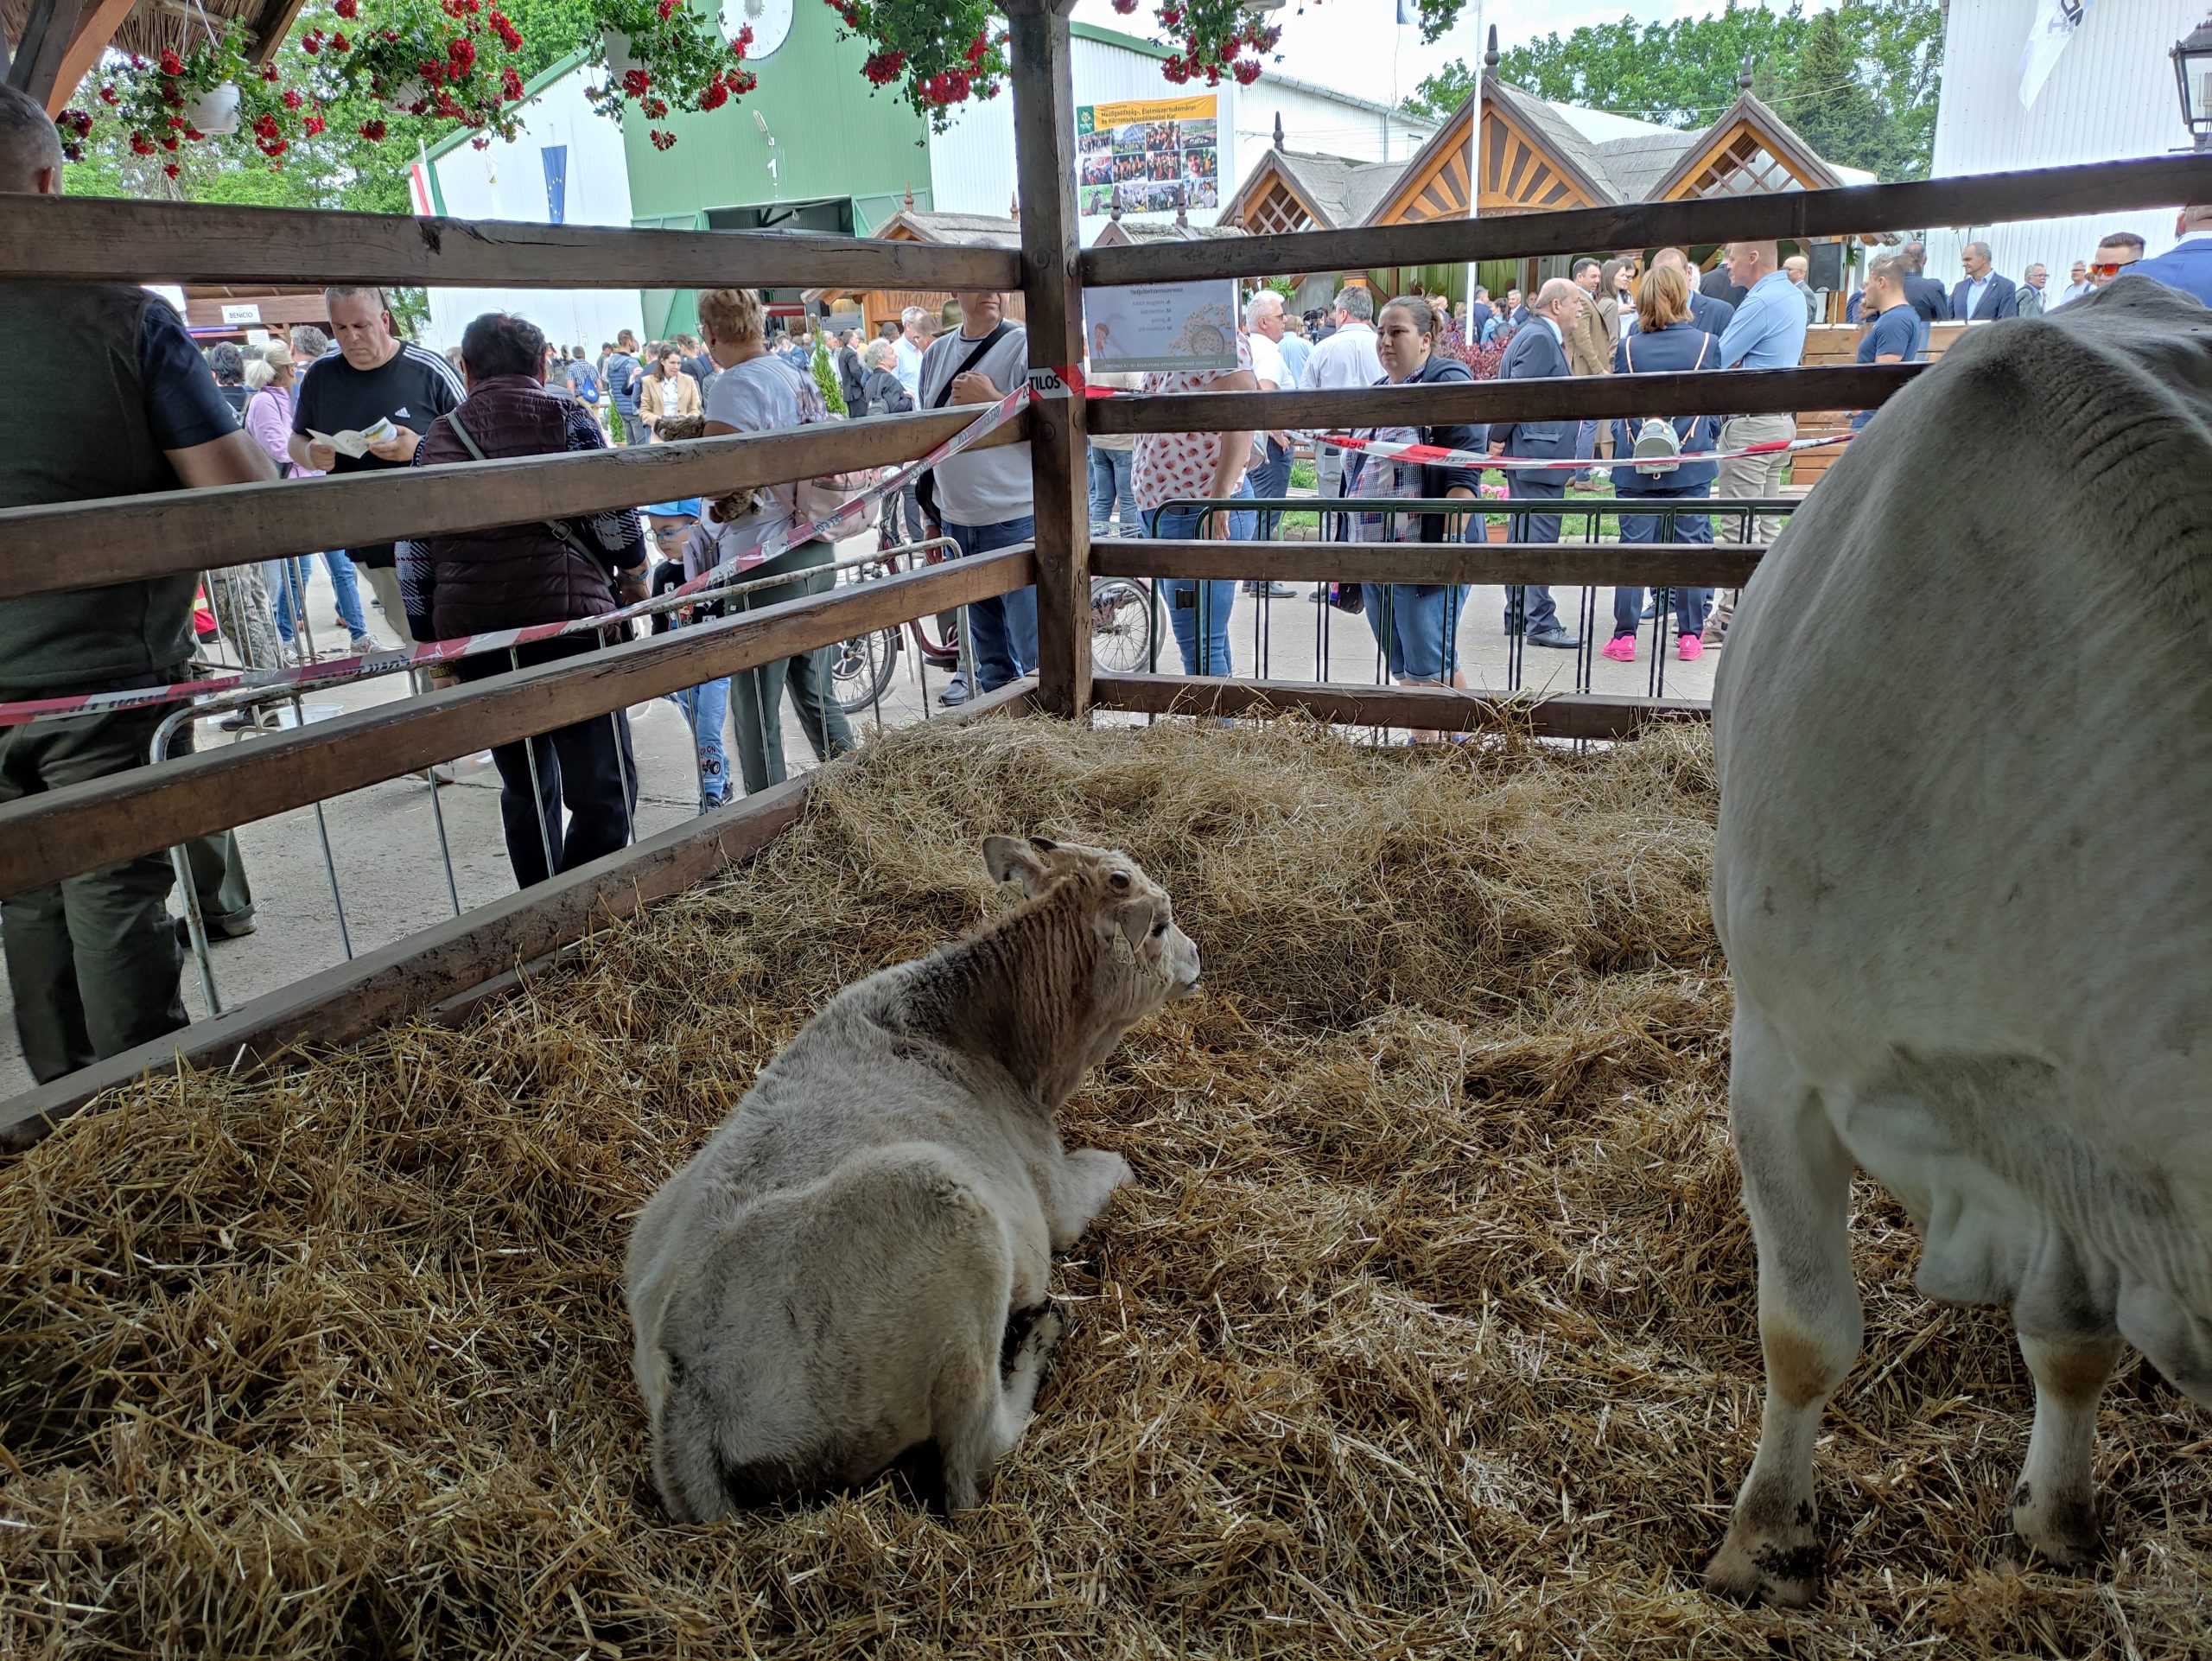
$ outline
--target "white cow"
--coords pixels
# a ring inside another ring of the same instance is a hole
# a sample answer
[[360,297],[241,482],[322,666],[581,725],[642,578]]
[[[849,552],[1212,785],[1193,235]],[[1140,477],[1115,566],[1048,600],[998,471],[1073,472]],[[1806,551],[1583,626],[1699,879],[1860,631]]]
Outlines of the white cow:
[[1846,1231],[1854,1161],[1904,1202],[1923,1238],[1918,1287],[1944,1301],[2009,1305],[2037,1391],[2034,1425],[2012,1511],[2017,1534],[2058,1564],[2081,1563],[2098,1543],[2090,1477],[2097,1402],[2126,1342],[2133,1344],[2186,1395],[2212,1405],[2212,312],[2174,291],[2129,277],[2052,317],[1974,330],[1853,442],[1746,590],[1716,683],[1714,729],[1723,790],[1712,903],[1736,983],[1731,1114],[1758,1254],[1758,1314],[1768,1382],[1760,1443],[1708,1582],[1732,1594],[1802,1604],[1818,1582],[1812,1459],[1821,1410],[1856,1358],[1863,1326]]
[[995,1463],[1021,1435],[1061,1322],[1045,1303],[1051,1251],[1070,1247],[1131,1172],[1118,1154],[1061,1149],[1054,1115],[1132,1024],[1196,986],[1198,948],[1174,924],[1170,899],[1125,853],[995,836],[983,848],[993,880],[1020,885],[1027,902],[926,958],[882,971],[842,990],[775,1059],[699,1154],[643,1208],[631,1242],[626,1275],[637,1380],[649,1411],[656,1481],[671,1513],[691,1522],[865,1480],[920,1443],[937,1443],[950,1511],[972,1507]]

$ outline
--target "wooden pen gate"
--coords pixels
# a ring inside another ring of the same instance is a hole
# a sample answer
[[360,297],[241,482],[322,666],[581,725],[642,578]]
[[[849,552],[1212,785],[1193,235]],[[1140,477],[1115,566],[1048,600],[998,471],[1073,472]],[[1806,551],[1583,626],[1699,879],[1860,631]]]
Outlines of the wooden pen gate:
[[[1093,672],[1089,617],[1091,576],[1258,577],[1400,582],[1740,585],[1764,552],[1760,546],[1446,544],[1370,548],[1311,542],[1098,541],[1088,535],[1086,435],[1445,423],[1839,410],[1879,405],[1923,365],[1311,392],[1042,399],[983,443],[1028,443],[1035,474],[1035,543],[511,673],[30,798],[0,808],[0,894],[21,892],[807,650],[1034,584],[1039,600],[1039,674],[973,707],[1082,719],[1091,709],[1232,715],[1296,708],[1333,722],[1465,730],[1499,718],[1498,693]],[[737,232],[595,229],[108,200],[0,196],[0,279],[672,288],[1007,289],[1024,297],[1033,368],[1079,363],[1085,286],[1568,254],[1612,247],[1824,236],[2165,206],[2212,197],[2212,159],[2193,155],[1966,179],[1267,237],[1077,248],[1068,17],[1050,0],[1011,0],[1021,250]],[[969,422],[954,410],[575,456],[549,456],[0,511],[0,595],[17,596],[242,564],[289,554],[702,495],[917,457]],[[102,1091],[177,1059],[236,1066],[304,1043],[342,1043],[405,1013],[467,1006],[593,929],[754,853],[798,816],[807,788],[800,779],[0,1104],[0,1136],[21,1145]],[[1542,698],[1514,716],[1554,737],[1622,739],[1654,717],[1701,714],[1689,701],[1582,695]]]

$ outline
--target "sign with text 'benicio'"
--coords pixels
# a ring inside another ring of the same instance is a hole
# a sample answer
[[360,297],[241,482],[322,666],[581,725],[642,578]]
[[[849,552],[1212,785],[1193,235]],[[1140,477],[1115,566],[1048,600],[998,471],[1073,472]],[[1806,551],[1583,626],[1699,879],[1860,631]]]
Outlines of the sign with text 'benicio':
[[1126,213],[1217,208],[1220,201],[1218,97],[1207,94],[1175,99],[1079,105],[1076,111],[1077,185],[1079,215],[1087,219],[1105,216],[1118,209]]

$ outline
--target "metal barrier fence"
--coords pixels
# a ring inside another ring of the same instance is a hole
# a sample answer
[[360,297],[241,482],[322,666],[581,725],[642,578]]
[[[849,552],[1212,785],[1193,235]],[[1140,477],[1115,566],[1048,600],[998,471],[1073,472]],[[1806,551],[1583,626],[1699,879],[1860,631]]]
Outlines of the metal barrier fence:
[[[1281,595],[1256,559],[1251,580],[1146,578],[1155,611],[1163,610],[1181,646],[1185,674],[1277,679],[1278,608],[1293,608],[1291,620],[1312,619],[1312,680],[1324,684],[1348,684],[1343,629],[1362,616],[1367,627],[1351,637],[1364,661],[1363,684],[1466,684],[1459,672],[1471,587],[1435,584],[1325,584],[1294,596]],[[1457,543],[1482,544],[1491,517],[1503,518],[1514,543],[1603,545],[1622,540],[1623,521],[1634,534],[1624,540],[1675,545],[1751,546],[1759,521],[1787,520],[1802,505],[1803,498],[1510,497],[1396,500],[1374,505],[1393,515],[1435,515],[1458,523]],[[1209,539],[1220,514],[1317,515],[1318,540],[1358,550],[1349,524],[1358,510],[1334,505],[1346,498],[1174,499],[1146,513],[1146,533],[1156,540],[1163,515],[1187,515],[1192,538]],[[1649,697],[1667,697],[1668,646],[1685,614],[1702,617],[1704,601],[1676,605],[1684,595],[1698,595],[1725,611],[1732,608],[1732,591],[1699,589],[1639,590],[1637,621],[1653,620],[1646,681]],[[1543,690],[1590,694],[1600,646],[1600,587],[1575,587],[1572,687],[1547,683]],[[1484,690],[1515,694],[1529,689],[1526,627],[1531,610],[1523,587],[1506,586],[1501,623],[1505,646],[1504,684]],[[1331,597],[1351,587],[1363,587],[1357,613]],[[1560,520],[1556,538],[1529,535],[1539,516]],[[1145,668],[1156,673],[1160,657],[1156,638]],[[1737,533],[1732,544],[1717,534],[1725,526]],[[1287,631],[1300,648],[1304,629]],[[1620,616],[1622,589],[1611,614]]]

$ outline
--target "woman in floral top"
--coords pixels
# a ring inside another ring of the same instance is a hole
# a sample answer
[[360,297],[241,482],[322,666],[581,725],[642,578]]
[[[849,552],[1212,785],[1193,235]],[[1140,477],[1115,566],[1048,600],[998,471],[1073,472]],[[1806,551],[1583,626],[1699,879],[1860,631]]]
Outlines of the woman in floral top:
[[[1147,434],[1138,439],[1132,468],[1134,495],[1147,519],[1149,535],[1163,538],[1188,538],[1197,534],[1203,507],[1195,505],[1166,507],[1153,526],[1150,514],[1167,503],[1252,498],[1245,476],[1255,434],[1246,432]],[[1227,627],[1238,590],[1236,581],[1170,579],[1161,584],[1168,596],[1169,619],[1188,674],[1224,676],[1232,673]],[[1145,376],[1144,394],[1260,391],[1247,342],[1241,334],[1236,337],[1237,366],[1235,370],[1155,372]],[[1257,533],[1255,511],[1215,512],[1205,533],[1217,539],[1253,540]]]

